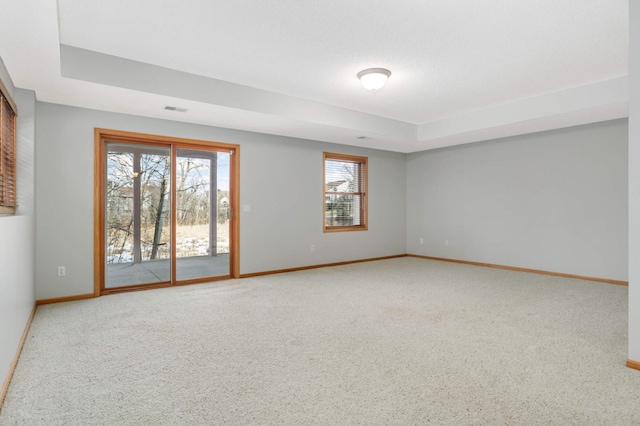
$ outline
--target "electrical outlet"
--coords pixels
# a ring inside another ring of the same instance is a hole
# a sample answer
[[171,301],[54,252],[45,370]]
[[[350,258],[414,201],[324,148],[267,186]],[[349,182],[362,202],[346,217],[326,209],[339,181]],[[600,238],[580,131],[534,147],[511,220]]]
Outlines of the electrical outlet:
[[64,266],[58,266],[57,273],[57,274],[59,277],[63,277],[66,276],[66,267]]
[[316,248],[316,247],[315,245],[311,245],[310,247],[310,251],[313,252],[315,252]]
[[420,244],[424,244],[424,239],[422,238],[420,238],[419,242]]
[[447,240],[445,240],[444,243],[445,246],[449,246],[449,241]]

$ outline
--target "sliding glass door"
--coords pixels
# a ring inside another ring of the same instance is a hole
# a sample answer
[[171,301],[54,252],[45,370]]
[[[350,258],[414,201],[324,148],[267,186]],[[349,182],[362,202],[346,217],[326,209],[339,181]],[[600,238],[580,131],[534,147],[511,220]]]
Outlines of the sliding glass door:
[[233,155],[238,149],[220,146],[179,142],[154,141],[101,136],[97,144],[101,155],[96,164],[102,176],[97,185],[100,189],[97,220],[98,241],[96,259],[99,263],[96,276],[100,283],[95,293],[106,293],[151,286],[163,286],[205,281],[235,276],[233,248],[238,227],[234,223],[235,182],[233,178],[236,167]]
[[176,259],[176,278],[180,281],[229,274],[229,216],[230,210],[229,199],[229,153],[186,148],[178,148],[176,158]]
[[170,181],[171,149],[163,146],[106,143],[106,186],[105,190],[106,234],[106,272],[105,287],[110,288],[171,281],[171,207]]

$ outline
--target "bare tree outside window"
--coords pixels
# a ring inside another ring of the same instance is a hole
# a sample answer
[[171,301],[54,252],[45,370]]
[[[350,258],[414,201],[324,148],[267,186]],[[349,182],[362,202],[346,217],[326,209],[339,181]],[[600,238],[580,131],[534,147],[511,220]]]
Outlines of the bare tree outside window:
[[[170,152],[162,153],[155,148],[147,152],[136,152],[130,147],[121,151],[115,143],[107,152],[106,208],[107,232],[107,263],[132,263],[160,259],[169,259],[171,255],[170,244],[171,239],[170,228]],[[176,222],[179,239],[177,250],[179,257],[226,254],[229,250],[227,229],[230,215],[228,184],[214,189],[214,199],[211,198],[211,159],[178,157],[176,164]],[[227,153],[209,154],[221,158],[217,168],[228,171],[229,157]],[[208,241],[210,236],[209,226],[212,217],[217,222],[217,242]],[[139,254],[135,253],[135,220],[140,220]],[[136,197],[139,201],[139,218],[136,219],[134,204]]]
[[140,224],[140,260],[168,259],[170,255],[170,216],[169,183],[170,173],[168,155],[148,154],[137,154],[130,152],[109,151],[107,155],[107,224],[107,263],[132,263],[137,256],[134,252],[134,199],[136,195],[134,180],[139,180]]

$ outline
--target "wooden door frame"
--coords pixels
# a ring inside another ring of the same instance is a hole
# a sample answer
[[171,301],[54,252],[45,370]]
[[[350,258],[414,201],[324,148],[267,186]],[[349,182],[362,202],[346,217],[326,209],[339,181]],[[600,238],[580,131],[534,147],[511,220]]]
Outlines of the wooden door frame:
[[[189,146],[196,149],[215,148],[230,151],[230,165],[229,202],[231,210],[230,219],[230,278],[239,278],[239,244],[240,228],[239,219],[240,153],[240,146],[236,144],[171,137],[99,128],[95,128],[94,133],[94,297],[109,293],[164,287],[171,285],[166,283],[141,285],[117,288],[113,291],[105,290],[105,213],[106,158],[104,149],[106,142],[121,142],[126,143],[162,145],[171,148],[172,166],[173,175],[173,158],[177,147]],[[173,212],[175,208],[174,199],[175,183],[172,178],[171,182],[172,228],[172,246],[175,246],[175,218]],[[200,282],[209,282],[216,278],[202,278],[204,279],[186,280],[177,284],[188,284]],[[172,277],[175,277],[175,256],[171,255]]]

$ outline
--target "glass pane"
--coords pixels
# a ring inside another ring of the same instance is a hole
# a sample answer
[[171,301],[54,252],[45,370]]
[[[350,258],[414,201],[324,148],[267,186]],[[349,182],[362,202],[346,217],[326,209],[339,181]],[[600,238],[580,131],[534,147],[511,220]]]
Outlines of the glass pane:
[[325,163],[325,191],[328,192],[332,191],[337,192],[360,192],[359,183],[360,183],[359,170],[359,164],[350,161],[326,160]]
[[229,154],[221,152],[189,149],[178,149],[176,161],[176,197],[177,204],[176,255],[177,259],[176,270],[178,281],[218,276],[229,275]]
[[130,144],[107,143],[106,186],[106,258],[105,287],[109,288],[170,281],[171,234],[170,229],[170,148]]
[[357,226],[361,225],[360,214],[361,197],[358,195],[347,195],[338,193],[325,195],[325,220],[327,226]]
[[359,164],[351,161],[331,160],[325,160],[325,226],[361,226],[361,195],[357,193],[361,191],[360,184],[361,181]]

